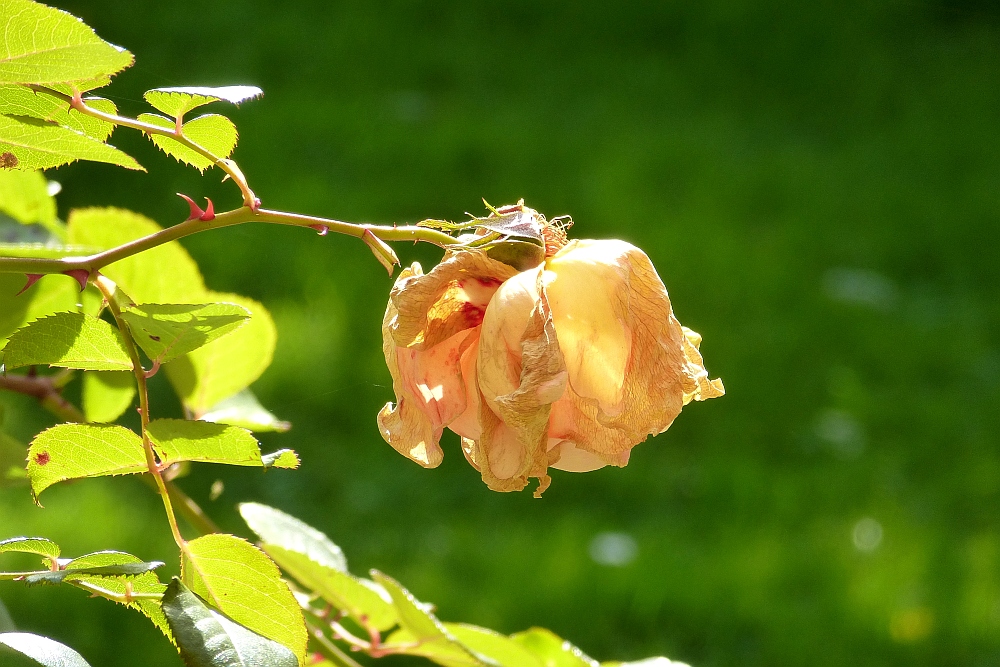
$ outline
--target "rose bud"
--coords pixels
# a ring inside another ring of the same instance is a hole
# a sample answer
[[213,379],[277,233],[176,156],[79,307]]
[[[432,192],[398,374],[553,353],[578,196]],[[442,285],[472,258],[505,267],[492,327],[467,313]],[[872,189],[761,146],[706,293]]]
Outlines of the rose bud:
[[666,430],[687,403],[723,395],[722,380],[709,380],[698,347],[702,339],[675,319],[665,288],[646,254],[624,241],[566,240],[560,250],[546,245],[548,256],[540,265],[520,272],[476,249],[451,252],[426,276],[417,263],[402,272],[392,290],[383,325],[384,351],[398,403],[388,403],[377,417],[383,438],[403,455],[427,468],[438,466],[443,456],[439,441],[445,426],[461,436],[463,452],[490,488],[499,491],[522,490],[532,477],[540,479],[536,497],[549,485],[548,467],[577,472],[627,464],[632,446]]

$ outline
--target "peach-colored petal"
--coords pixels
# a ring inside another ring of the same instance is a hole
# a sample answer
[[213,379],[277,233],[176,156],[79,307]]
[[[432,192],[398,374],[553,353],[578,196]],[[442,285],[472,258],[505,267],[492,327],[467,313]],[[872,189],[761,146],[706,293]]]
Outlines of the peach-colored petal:
[[493,295],[502,283],[516,273],[512,267],[492,259],[477,251],[461,251],[446,254],[441,263],[424,276],[418,262],[400,274],[390,294],[390,299],[397,314],[386,323],[397,345],[402,347],[425,349],[432,347],[460,331],[478,326]]
[[647,256],[639,249],[621,241],[591,241],[575,240],[546,262],[546,286],[560,347],[564,352],[570,380],[566,394],[552,406],[549,437],[570,442],[574,448],[593,453],[610,465],[625,465],[629,449],[649,436],[666,430],[686,402],[722,395],[721,381],[709,381],[696,346],[673,315],[667,292]]
[[517,275],[502,286],[487,309],[480,337],[477,374],[482,400],[480,406],[481,438],[467,443],[467,456],[479,468],[484,480],[492,490],[507,491],[523,489],[530,477],[540,478],[540,493],[549,482],[546,472],[549,462],[547,429],[550,407],[565,391],[567,374],[557,340],[547,299],[541,286],[542,276],[540,270],[530,270]]

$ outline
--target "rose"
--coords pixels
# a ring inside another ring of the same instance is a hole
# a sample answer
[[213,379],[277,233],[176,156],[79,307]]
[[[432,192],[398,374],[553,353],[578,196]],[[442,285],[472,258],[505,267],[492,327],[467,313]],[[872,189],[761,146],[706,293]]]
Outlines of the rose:
[[437,467],[444,456],[438,442],[445,426],[461,436],[464,454],[492,490],[522,490],[532,476],[540,479],[536,497],[549,485],[548,467],[579,472],[628,463],[631,448],[651,435],[665,431],[687,402],[723,395],[721,380],[709,380],[698,348],[702,338],[675,319],[665,288],[645,252],[623,241],[572,240],[537,266],[520,272],[476,249],[451,252],[426,276],[417,262],[401,273],[392,290],[383,325],[385,355],[398,404],[387,403],[378,417],[381,434],[395,449],[426,468]]

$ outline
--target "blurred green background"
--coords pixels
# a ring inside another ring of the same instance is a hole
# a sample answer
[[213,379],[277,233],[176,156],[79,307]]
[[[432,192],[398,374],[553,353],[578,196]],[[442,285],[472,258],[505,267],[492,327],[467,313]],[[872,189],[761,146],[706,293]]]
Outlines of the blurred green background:
[[[1000,253],[1000,7],[985,0],[843,2],[418,2],[66,0],[59,4],[138,57],[107,92],[126,113],[142,112],[141,91],[156,86],[256,84],[267,94],[231,114],[242,132],[236,158],[267,206],[355,221],[408,222],[430,216],[454,219],[520,198],[549,216],[572,213],[576,237],[623,238],[645,249],[661,272],[682,323],[704,334],[707,368],[726,382],[726,398],[689,406],[668,432],[636,448],[629,467],[578,475],[557,472],[544,498],[488,492],[448,434],[444,465],[426,472],[398,455],[379,438],[374,415],[392,395],[380,348],[380,322],[391,280],[357,240],[265,225],[232,228],[184,240],[214,289],[249,294],[273,310],[280,336],[274,364],[254,387],[264,404],[295,426],[288,434],[263,437],[266,446],[297,448],[305,466],[295,473],[201,467],[180,483],[228,529],[246,535],[233,506],[251,499],[275,505],[323,529],[344,548],[355,573],[375,566],[396,576],[447,620],[464,620],[510,632],[536,625],[548,626],[600,659],[632,659],[661,654],[699,666],[988,665],[1000,663]],[[33,507],[26,493],[0,495],[0,536],[40,534],[59,541],[70,555],[111,547],[169,562],[174,552],[157,498],[135,479],[85,481],[49,491],[45,510]],[[179,665],[176,655],[143,618],[70,589],[6,585],[0,595],[21,628],[60,638],[100,667]],[[187,214],[176,190],[238,206],[236,188],[172,163],[143,139],[120,129],[112,141],[150,168],[148,176],[86,163],[55,170],[62,216],[73,206],[120,204],[172,225]],[[26,441],[48,419],[26,401],[5,395],[6,427]],[[399,245],[402,261],[435,262],[435,248]],[[153,388],[161,416],[177,408],[161,376]],[[206,500],[215,479],[226,482],[221,499]]]

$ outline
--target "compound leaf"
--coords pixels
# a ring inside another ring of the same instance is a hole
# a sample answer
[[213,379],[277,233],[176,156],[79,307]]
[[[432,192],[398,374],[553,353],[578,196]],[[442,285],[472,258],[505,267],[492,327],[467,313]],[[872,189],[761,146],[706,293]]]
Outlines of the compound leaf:
[[201,420],[242,427],[254,432],[286,432],[292,427],[289,422],[280,420],[273,414],[262,406],[251,390],[245,389],[230,397],[224,399],[212,407],[200,417]]
[[325,534],[294,517],[274,508],[258,503],[241,503],[238,511],[252,531],[259,537],[262,542],[305,555],[320,565],[343,572],[347,571],[346,557],[340,547],[333,543]]
[[262,547],[286,572],[307,589],[317,593],[328,603],[348,614],[356,621],[364,626],[369,626],[381,631],[387,630],[398,623],[398,615],[387,592],[372,582],[366,582],[346,572],[319,564],[306,555],[277,545],[264,543]]
[[167,587],[162,602],[163,610],[185,663],[191,667],[298,667],[299,661],[295,653],[282,644],[263,637],[234,622],[208,607],[205,602],[175,577]]
[[83,374],[82,406],[88,422],[109,423],[118,419],[132,404],[136,391],[135,379],[130,371],[88,371]]
[[110,76],[130,66],[134,60],[130,53],[99,38],[89,26],[70,14],[29,0],[0,0],[0,82],[10,83],[39,84],[76,81]]
[[112,146],[76,130],[29,116],[16,116],[0,115],[0,163],[7,168],[30,169],[48,169],[81,160],[103,162],[141,171],[146,171],[134,158]]
[[126,308],[122,314],[131,329],[134,339],[154,363],[164,363],[196,349],[236,329],[249,319],[250,313],[239,305],[223,303],[194,305],[170,304],[145,304]]
[[259,88],[252,86],[227,86],[223,87],[175,87],[152,89],[143,94],[148,103],[159,111],[171,117],[179,117],[198,107],[214,102],[225,101],[237,105],[245,101],[261,96],[264,92]]
[[[114,263],[101,270],[139,303],[195,303],[207,301],[202,277],[195,262],[179,242],[173,241]],[[68,219],[67,242],[101,249],[108,249],[163,230],[158,224],[146,217],[128,210],[116,208],[87,208],[72,210]]]
[[108,323],[95,317],[79,313],[62,312],[36,320],[12,334],[4,350],[4,362],[7,368],[44,364],[55,366],[85,370],[132,370],[132,362],[126,351],[119,332]]
[[[207,114],[193,119],[183,124],[182,131],[187,138],[218,158],[229,158],[237,143],[238,133],[234,124],[227,117],[216,114]],[[171,137],[157,134],[147,135],[156,146],[179,161],[190,165],[201,171],[213,166],[215,162]],[[168,129],[173,129],[176,121],[154,114],[140,114],[137,120]]]
[[0,634],[0,663],[7,665],[9,660],[13,660],[9,656],[11,651],[29,658],[37,665],[44,667],[91,667],[80,654],[68,647],[48,638],[28,633],[13,632]]
[[263,552],[244,540],[228,534],[212,534],[190,541],[184,551],[182,566],[182,578],[185,584],[233,620],[249,629],[290,649],[300,661],[304,661],[307,639],[307,633],[301,609],[285,582],[281,579],[279,569]]
[[272,318],[263,305],[251,299],[237,295],[207,292],[207,300],[231,302],[243,307],[252,314],[250,320],[223,340],[216,340],[188,354],[169,363],[165,366],[169,379],[186,406],[199,418],[214,405],[244,389],[260,376],[272,360],[277,334]]
[[115,425],[61,424],[48,429],[37,435],[29,447],[27,473],[35,497],[51,485],[69,479],[138,473],[147,471],[145,455],[141,438],[129,429]]

